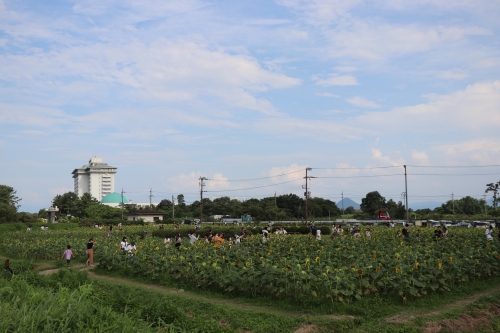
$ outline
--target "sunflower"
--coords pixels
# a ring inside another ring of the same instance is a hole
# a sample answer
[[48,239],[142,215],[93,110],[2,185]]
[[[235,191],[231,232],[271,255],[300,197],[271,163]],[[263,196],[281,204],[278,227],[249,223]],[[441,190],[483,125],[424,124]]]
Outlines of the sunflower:
[[440,261],[438,264],[438,269],[442,269],[442,264]]
[[356,267],[353,263],[350,267],[351,269],[355,269]]
[[396,273],[399,273],[400,271],[398,267],[395,269]]
[[359,269],[358,272],[358,273],[361,277],[363,274],[363,270]]

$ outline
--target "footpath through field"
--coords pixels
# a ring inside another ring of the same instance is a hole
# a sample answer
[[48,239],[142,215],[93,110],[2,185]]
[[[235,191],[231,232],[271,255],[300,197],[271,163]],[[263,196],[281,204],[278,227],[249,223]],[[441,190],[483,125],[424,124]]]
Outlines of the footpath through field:
[[[214,304],[234,307],[243,310],[273,314],[283,316],[289,316],[305,318],[322,318],[334,320],[343,320],[354,319],[354,316],[346,315],[335,315],[331,314],[327,315],[314,315],[303,313],[296,313],[274,309],[269,307],[250,305],[244,304],[230,300],[205,297],[182,289],[169,288],[157,285],[141,283],[127,279],[96,274],[93,270],[94,267],[90,267],[83,264],[78,264],[71,267],[82,270],[87,270],[89,277],[95,279],[122,284],[135,287],[158,291],[169,294],[174,294],[182,297]],[[42,266],[41,269],[35,269],[42,275],[49,275],[66,268],[49,269],[44,271]]]

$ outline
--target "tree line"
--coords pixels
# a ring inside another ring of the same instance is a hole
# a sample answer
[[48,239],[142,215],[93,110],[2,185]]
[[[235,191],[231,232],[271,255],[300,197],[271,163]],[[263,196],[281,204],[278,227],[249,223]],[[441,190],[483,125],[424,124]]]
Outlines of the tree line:
[[[259,199],[254,198],[242,201],[228,197],[222,197],[214,199],[203,198],[203,220],[210,220],[212,216],[220,216],[239,217],[245,214],[251,215],[256,221],[269,220],[300,220],[306,217],[306,204],[305,199],[294,194],[272,196]],[[122,208],[114,208],[100,203],[88,193],[79,198],[73,191],[55,196],[52,201],[52,206],[58,206],[60,218],[73,217],[95,219],[120,219],[123,214],[143,209],[159,211],[163,213],[165,219],[171,218],[173,209],[175,218],[199,218],[200,210],[200,200],[187,205],[183,194],[178,194],[176,203],[173,207],[170,200],[164,199],[157,206],[145,207],[138,207],[133,204],[127,204]],[[457,200],[449,200],[433,210],[429,209],[409,210],[410,214],[416,214],[420,218],[440,218],[446,215],[498,217],[500,213],[497,209],[499,198],[500,182],[487,184],[485,193],[492,193],[493,203],[490,207],[485,200],[467,196]],[[371,191],[361,200],[360,211],[355,211],[353,207],[347,207],[344,212],[354,218],[361,219],[375,218],[378,210],[388,211],[392,219],[406,219],[406,207],[402,201],[387,200],[377,191]],[[15,189],[6,185],[0,185],[0,223],[33,221],[38,217],[47,217],[46,209],[41,209],[37,215],[18,211],[20,199]],[[308,213],[309,219],[317,219],[338,218],[343,214],[334,201],[318,197],[308,198]]]

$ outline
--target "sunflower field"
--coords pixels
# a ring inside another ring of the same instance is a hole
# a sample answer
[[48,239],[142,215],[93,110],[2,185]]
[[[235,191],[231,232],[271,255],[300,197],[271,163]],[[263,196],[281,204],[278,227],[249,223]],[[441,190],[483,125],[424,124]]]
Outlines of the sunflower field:
[[[249,236],[237,245],[207,243],[201,239],[192,246],[185,240],[179,249],[170,244],[165,245],[162,238],[151,237],[136,240],[137,250],[127,255],[118,249],[122,234],[114,234],[109,240],[103,236],[93,238],[97,241],[95,255],[101,269],[115,270],[127,275],[135,275],[164,282],[220,291],[224,293],[248,295],[255,297],[261,295],[300,300],[325,300],[333,302],[349,302],[376,294],[398,294],[402,297],[421,297],[429,293],[451,290],[460,284],[476,279],[485,279],[500,274],[500,242],[496,239],[487,243],[483,229],[452,228],[447,238],[434,240],[432,228],[422,228],[418,239],[414,236],[416,227],[412,229],[411,242],[406,242],[397,236],[395,230],[385,227],[372,227],[372,239],[354,238],[350,235],[329,237],[319,240],[307,235],[271,235],[267,242],[263,244],[260,236]],[[4,250],[38,258],[47,258],[61,254],[68,240],[63,238],[67,231],[58,233],[12,233],[1,241]],[[90,235],[89,231],[77,230],[71,238],[78,241],[80,247],[74,247],[74,252],[85,253],[85,244]]]

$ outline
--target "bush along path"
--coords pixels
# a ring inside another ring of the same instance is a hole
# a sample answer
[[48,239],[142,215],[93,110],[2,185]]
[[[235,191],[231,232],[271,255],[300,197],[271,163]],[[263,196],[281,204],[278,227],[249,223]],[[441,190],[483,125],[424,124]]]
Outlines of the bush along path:
[[[298,326],[283,332],[349,332],[386,331],[389,327],[398,328],[411,327],[414,332],[444,332],[452,329],[457,332],[474,330],[478,327],[491,327],[496,324],[491,317],[499,313],[500,307],[491,301],[498,298],[500,291],[500,284],[491,288],[473,293],[463,299],[451,302],[443,306],[425,310],[408,309],[391,316],[372,321],[345,315],[313,315],[306,313],[289,312],[270,307],[244,304],[236,301],[225,299],[211,298],[188,291],[151,284],[143,283],[127,279],[97,274],[92,268],[82,264],[76,264],[72,268],[82,271],[86,271],[90,279],[112,284],[125,286],[157,292],[192,303],[197,303],[202,307],[207,308],[217,306],[224,308],[231,308],[247,314],[251,313],[257,317],[264,316],[272,316],[276,318],[296,318]],[[39,273],[43,275],[51,275],[65,268],[40,270]],[[239,327],[238,332],[260,332],[249,326],[250,330]],[[219,324],[221,327],[230,326],[222,320]],[[470,318],[480,315],[481,319],[475,321]],[[480,302],[486,298],[486,304]],[[449,319],[451,313],[453,318]],[[464,326],[461,330],[459,326]]]
[[[78,264],[71,267],[75,269],[84,270],[88,271],[88,276],[92,279],[122,284],[123,285],[137,287],[157,291],[168,294],[172,294],[180,296],[184,298],[201,301],[213,304],[217,304],[237,308],[242,310],[265,313],[272,313],[278,315],[305,318],[321,317],[334,320],[351,320],[356,318],[354,316],[346,315],[324,315],[316,316],[306,313],[296,313],[284,311],[268,307],[243,304],[241,303],[226,299],[211,298],[181,289],[170,288],[153,284],[146,284],[127,279],[97,274],[93,271],[93,267],[86,266],[85,264]],[[56,268],[58,269],[38,270],[39,274],[44,275],[49,275],[55,273],[64,268]]]

